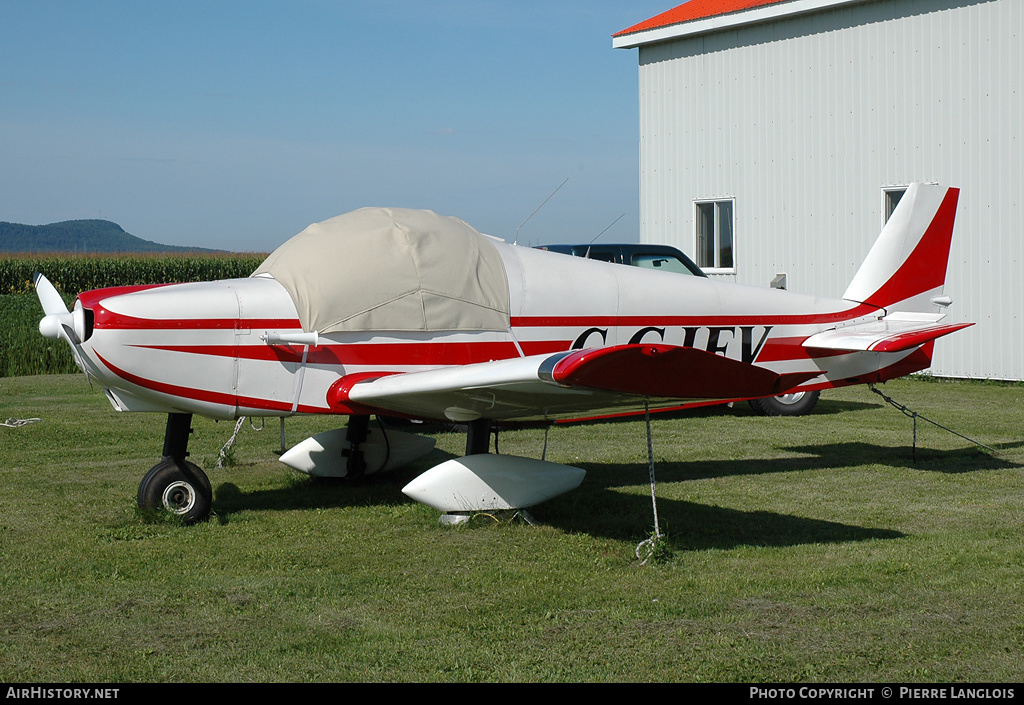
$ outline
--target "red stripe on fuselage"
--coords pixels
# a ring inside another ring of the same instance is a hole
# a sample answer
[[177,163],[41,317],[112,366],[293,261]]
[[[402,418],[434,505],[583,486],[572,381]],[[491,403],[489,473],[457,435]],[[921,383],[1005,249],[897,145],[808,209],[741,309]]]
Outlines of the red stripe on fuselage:
[[249,330],[256,329],[289,330],[301,330],[301,324],[298,319],[283,319],[273,318],[267,319],[207,318],[155,319],[135,317],[117,313],[97,305],[94,310],[94,328],[99,329],[162,330],[204,330],[227,329]]
[[110,287],[86,291],[79,294],[78,299],[84,308],[92,308],[100,301],[107,298],[168,286],[172,284],[151,284],[149,285],[137,285]]
[[[174,397],[237,408],[247,408],[271,411],[291,411],[293,406],[291,402],[244,397],[235,394],[198,389],[150,380],[126,371],[117,367],[96,352],[100,361],[117,376],[130,383],[149,390]],[[326,414],[331,413],[331,409],[301,405],[295,410],[301,413]]]
[[[513,342],[461,343],[431,343],[385,343],[377,344],[361,343],[324,345],[310,349],[306,356],[307,365],[464,365],[520,356]],[[134,347],[191,354],[288,363],[301,363],[303,356],[302,346],[257,345],[139,345]],[[520,344],[525,355],[544,354],[567,350],[572,341],[527,341]]]

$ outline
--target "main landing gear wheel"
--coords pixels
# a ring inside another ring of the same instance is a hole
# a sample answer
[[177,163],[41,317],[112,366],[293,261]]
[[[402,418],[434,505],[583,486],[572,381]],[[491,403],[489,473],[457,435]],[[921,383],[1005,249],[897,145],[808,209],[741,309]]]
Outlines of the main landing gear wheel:
[[749,401],[750,406],[761,415],[772,416],[797,416],[809,413],[817,403],[821,392],[815,391],[798,392],[759,399],[754,399]]
[[139,508],[145,510],[165,510],[180,517],[185,524],[193,524],[204,520],[209,516],[212,502],[212,487],[205,473],[197,466],[189,461],[169,459],[165,459],[149,470],[140,483],[137,500]]

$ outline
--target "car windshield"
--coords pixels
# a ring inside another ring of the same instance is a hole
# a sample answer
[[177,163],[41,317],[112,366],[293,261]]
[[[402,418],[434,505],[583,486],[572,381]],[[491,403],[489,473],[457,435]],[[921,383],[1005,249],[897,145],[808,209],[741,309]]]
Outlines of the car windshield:
[[637,254],[632,257],[632,265],[639,267],[692,275],[694,274],[683,262],[672,256],[660,254]]

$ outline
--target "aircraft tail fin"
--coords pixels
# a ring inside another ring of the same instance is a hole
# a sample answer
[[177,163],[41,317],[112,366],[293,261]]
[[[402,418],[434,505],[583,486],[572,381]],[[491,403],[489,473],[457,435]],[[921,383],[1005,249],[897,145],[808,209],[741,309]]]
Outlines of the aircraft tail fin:
[[930,184],[915,183],[908,188],[843,296],[847,300],[873,305],[892,313],[897,312],[935,314],[939,312],[938,305],[948,305],[948,299],[940,299],[944,284],[959,193],[959,189]]

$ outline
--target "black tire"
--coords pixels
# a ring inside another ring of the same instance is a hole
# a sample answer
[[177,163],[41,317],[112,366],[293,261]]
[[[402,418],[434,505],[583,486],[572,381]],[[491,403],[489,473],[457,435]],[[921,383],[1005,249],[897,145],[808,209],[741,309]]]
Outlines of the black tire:
[[759,414],[767,416],[798,416],[810,413],[816,404],[820,395],[820,391],[809,391],[751,400],[748,404]]
[[210,514],[212,499],[212,487],[206,474],[197,466],[191,462],[168,459],[162,461],[149,470],[140,483],[137,498],[139,508],[145,510],[165,510],[180,517],[183,523],[192,524],[205,520]]

